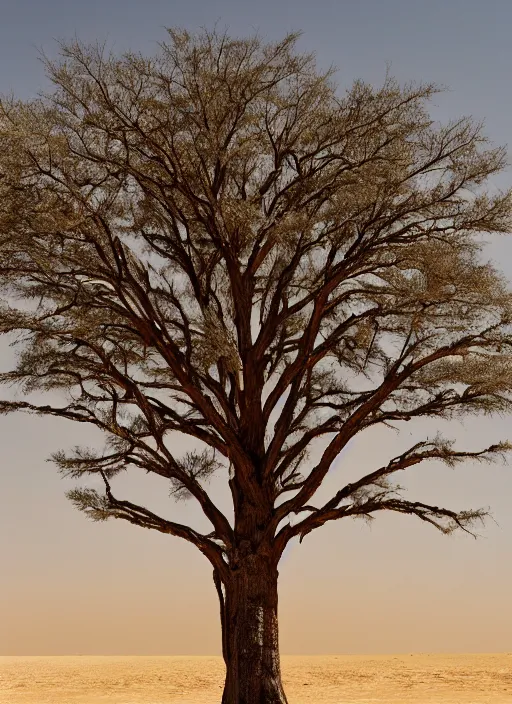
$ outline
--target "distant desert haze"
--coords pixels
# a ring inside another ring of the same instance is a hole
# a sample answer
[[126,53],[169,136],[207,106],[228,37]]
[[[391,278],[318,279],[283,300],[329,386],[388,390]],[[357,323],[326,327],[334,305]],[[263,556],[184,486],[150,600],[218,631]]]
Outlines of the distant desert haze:
[[[419,654],[375,656],[361,655],[319,656],[282,656],[283,680],[290,704],[389,704],[393,703],[412,704],[512,704],[512,653],[504,654],[475,654],[461,655]],[[222,658],[213,656],[63,656],[59,657],[3,656],[0,660],[0,704],[219,704],[223,689],[224,667]]]

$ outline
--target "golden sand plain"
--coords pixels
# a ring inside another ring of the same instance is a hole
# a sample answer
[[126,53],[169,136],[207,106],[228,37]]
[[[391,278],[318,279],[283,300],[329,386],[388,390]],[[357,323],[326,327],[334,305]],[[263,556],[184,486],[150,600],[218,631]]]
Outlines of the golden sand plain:
[[[512,653],[453,655],[428,654],[373,656],[282,656],[283,680],[290,704],[347,704],[356,703],[389,704],[398,702],[420,704],[512,704]],[[219,704],[221,696],[224,670],[221,658],[211,656],[145,656],[141,657],[81,656],[46,657],[26,656],[2,656],[0,660],[0,704]]]

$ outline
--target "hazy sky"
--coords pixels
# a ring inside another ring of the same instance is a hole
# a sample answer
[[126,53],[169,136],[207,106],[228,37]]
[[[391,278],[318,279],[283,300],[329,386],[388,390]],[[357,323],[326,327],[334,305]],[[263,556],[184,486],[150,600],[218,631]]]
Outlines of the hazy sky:
[[[218,606],[208,562],[187,543],[119,521],[95,524],[73,509],[63,494],[69,485],[45,459],[56,448],[97,442],[99,436],[64,421],[11,416],[0,418],[0,654],[221,654]],[[289,654],[456,651],[512,651],[512,510],[512,471],[508,466],[465,466],[454,471],[431,464],[408,470],[409,497],[458,509],[491,505],[496,524],[489,520],[478,541],[464,535],[446,538],[414,518],[380,514],[369,529],[364,522],[338,521],[311,534],[286,554],[280,570],[281,649]],[[151,53],[167,26],[177,25],[192,30],[218,22],[235,34],[258,33],[272,40],[291,30],[303,30],[300,47],[316,51],[321,65],[337,64],[341,86],[359,78],[380,83],[388,61],[398,79],[434,81],[449,86],[450,92],[435,99],[434,114],[444,119],[469,114],[486,121],[488,135],[499,144],[511,141],[512,3],[508,0],[322,0],[311,1],[255,0],[100,0],[21,0],[3,3],[0,30],[0,91],[30,97],[46,86],[36,47],[54,55],[57,38],[107,39],[117,49],[131,48]],[[365,471],[378,466],[436,427],[423,425],[407,429],[405,435],[378,432],[349,447],[332,472],[324,496]],[[132,498],[179,521],[199,519],[189,504],[172,504],[162,480],[129,475],[118,482],[120,498]],[[452,435],[472,450],[512,435],[510,419],[476,420],[453,427]],[[489,250],[512,279],[512,242],[501,241]],[[0,366],[6,368],[11,352],[1,347]],[[507,185],[512,179],[507,175],[493,185]],[[224,506],[222,487],[213,488]]]

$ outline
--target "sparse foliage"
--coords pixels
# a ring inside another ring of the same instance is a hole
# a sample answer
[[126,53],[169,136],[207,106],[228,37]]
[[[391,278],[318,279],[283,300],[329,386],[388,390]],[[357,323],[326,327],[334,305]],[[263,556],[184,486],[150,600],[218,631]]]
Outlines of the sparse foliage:
[[[491,460],[509,449],[507,442],[469,453],[440,437],[419,442],[398,457],[339,491],[321,507],[310,503],[337,456],[355,435],[379,424],[398,425],[413,418],[509,412],[511,403],[512,361],[510,342],[511,296],[503,277],[482,258],[480,233],[508,233],[511,225],[511,193],[487,194],[485,180],[505,167],[505,150],[489,146],[479,126],[466,117],[441,126],[430,119],[427,102],[437,91],[434,85],[401,85],[388,76],[380,89],[357,80],[343,97],[337,93],[332,71],[319,73],[313,56],[296,52],[296,35],[270,45],[256,37],[239,41],[211,31],[196,36],[172,29],[156,57],[108,55],[101,46],[63,45],[59,62],[45,61],[54,90],[36,101],[2,100],[0,110],[0,331],[17,336],[18,365],[0,377],[2,383],[16,385],[27,398],[0,402],[0,412],[20,410],[92,424],[104,431],[108,443],[102,452],[84,447],[52,457],[62,473],[78,479],[93,474],[102,477],[106,492],[80,487],[68,493],[75,505],[97,521],[112,517],[181,537],[197,546],[211,562],[220,602],[227,677],[223,703],[283,702],[277,645],[277,564],[286,545],[327,522],[348,516],[369,518],[382,509],[415,515],[445,533],[470,527],[486,513],[480,509],[457,511],[408,500],[393,479],[397,472],[432,459],[451,465],[468,459]],[[207,536],[114,495],[110,483],[129,466],[165,477],[172,495],[197,501],[213,528]],[[233,525],[212,501],[204,481],[227,464],[235,519]],[[199,450],[177,457],[176,433],[196,440]],[[32,392],[60,392],[61,405],[36,403]],[[308,464],[312,446],[322,441],[320,459]]]

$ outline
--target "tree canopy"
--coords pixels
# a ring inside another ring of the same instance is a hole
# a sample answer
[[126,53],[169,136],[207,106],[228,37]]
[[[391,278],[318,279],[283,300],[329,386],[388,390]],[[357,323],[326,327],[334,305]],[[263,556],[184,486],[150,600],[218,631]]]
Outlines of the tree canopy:
[[[255,519],[255,542],[271,541],[279,555],[289,540],[335,519],[387,510],[412,514],[446,532],[470,526],[483,510],[456,511],[407,500],[391,475],[432,458],[451,464],[471,458],[489,459],[509,449],[507,442],[469,453],[442,437],[428,438],[354,483],[345,485],[323,506],[310,503],[335,459],[355,435],[379,424],[398,425],[413,418],[509,412],[512,374],[510,347],[511,294],[502,275],[482,259],[482,233],[508,233],[511,228],[511,193],[488,194],[485,181],[505,167],[505,149],[492,147],[470,117],[440,124],[430,119],[429,102],[438,89],[430,84],[401,85],[389,75],[380,88],[357,80],[343,96],[336,89],[333,71],[320,72],[312,55],[297,52],[295,34],[270,45],[257,37],[239,40],[208,30],[198,35],[172,29],[152,59],[132,52],[116,57],[99,45],[63,44],[59,61],[44,60],[54,88],[36,100],[1,99],[0,112],[0,330],[16,337],[19,351],[16,367],[0,376],[2,384],[16,384],[26,398],[1,402],[1,412],[20,410],[92,424],[106,433],[105,449],[80,448],[53,456],[62,473],[75,477],[102,475],[106,492],[77,487],[68,496],[93,519],[119,518],[183,538],[195,544],[213,563],[222,580],[248,534],[249,515]],[[197,501],[214,528],[208,536],[113,495],[112,479],[130,466],[168,478],[174,496]],[[222,463],[228,464],[235,521],[233,526],[208,495],[205,481]],[[198,440],[198,450],[177,456],[176,432]],[[32,392],[59,392],[61,404],[36,402]],[[308,451],[318,441],[324,442],[318,462],[308,463]]]

